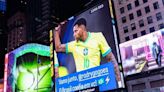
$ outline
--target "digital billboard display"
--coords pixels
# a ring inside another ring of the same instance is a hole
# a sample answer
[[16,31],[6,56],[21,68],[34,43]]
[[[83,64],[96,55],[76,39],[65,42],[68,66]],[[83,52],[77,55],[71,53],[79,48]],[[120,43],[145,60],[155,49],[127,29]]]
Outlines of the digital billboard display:
[[30,43],[32,44],[26,44],[14,50],[7,54],[6,53],[5,62],[4,81],[4,91],[7,92],[20,92],[24,91],[31,92],[51,92],[53,89],[52,73],[51,69],[52,65],[50,61],[50,48],[47,46],[42,45],[38,44]]
[[[58,52],[57,53],[59,76],[55,81],[57,90],[55,91],[59,92],[72,91],[77,91],[86,89],[94,87],[96,91],[97,90],[101,91],[112,90],[118,88],[123,87],[123,85],[122,80],[120,76],[120,72],[118,68],[118,65],[114,66],[119,62],[120,62],[118,54],[117,40],[115,27],[112,10],[111,4],[111,0],[105,0],[98,3],[94,6],[77,15],[70,18],[68,20],[61,23],[59,29],[59,26],[55,28],[53,35],[54,39],[54,52]],[[84,42],[81,37],[81,36],[76,35],[76,32],[75,23],[80,20],[79,24],[83,22],[87,23],[85,24],[87,32],[83,32],[88,36]],[[59,36],[61,43],[64,48],[60,47],[62,48],[57,49],[58,40],[57,39],[58,35]],[[115,57],[115,59],[113,58],[107,58],[109,54],[110,57],[110,55]],[[78,36],[80,38],[77,40]],[[113,52],[113,56],[111,54]],[[102,71],[102,75],[101,73],[100,71]],[[118,71],[117,73],[114,71]],[[82,76],[84,77],[80,77],[80,75]],[[67,81],[70,80],[70,82]],[[116,67],[117,69],[114,68]],[[118,81],[116,80],[119,79]]]
[[164,29],[160,29],[162,30],[156,31],[154,32],[141,37],[139,37],[135,39],[122,43],[118,46],[120,46],[120,50],[121,54],[123,69],[125,77],[126,76],[142,72],[142,71],[146,71],[158,68],[163,67],[164,63]]
[[[38,92],[42,91],[51,92],[52,88],[51,90],[52,83],[51,76],[51,69],[50,58],[45,56],[43,56],[33,53],[29,53],[25,54],[17,58],[16,67],[16,73],[15,78],[16,84],[15,88],[16,92],[27,91],[29,92],[40,91]],[[23,85],[26,84],[26,86]]]
[[0,11],[4,12],[5,10],[6,12],[6,0],[0,0]]

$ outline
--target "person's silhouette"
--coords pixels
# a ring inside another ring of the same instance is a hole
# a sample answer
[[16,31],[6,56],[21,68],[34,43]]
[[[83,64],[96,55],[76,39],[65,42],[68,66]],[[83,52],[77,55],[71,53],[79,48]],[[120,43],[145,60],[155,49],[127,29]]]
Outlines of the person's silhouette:
[[160,46],[155,42],[153,42],[153,46],[152,50],[154,59],[155,59],[157,64],[159,65],[157,66],[161,66],[161,54],[162,50]]

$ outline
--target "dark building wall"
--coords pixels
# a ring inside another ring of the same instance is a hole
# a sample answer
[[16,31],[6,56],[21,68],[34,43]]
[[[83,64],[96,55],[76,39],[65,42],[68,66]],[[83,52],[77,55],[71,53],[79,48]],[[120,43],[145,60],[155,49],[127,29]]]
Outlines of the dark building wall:
[[[3,71],[4,67],[4,61],[5,57],[4,59],[5,55],[5,54],[7,51],[6,46],[7,48],[7,38],[6,40],[7,36],[7,32],[6,27],[7,29],[6,25],[6,21],[5,14],[4,15],[1,11],[0,13],[0,64],[1,62],[0,66],[0,68],[1,66],[0,71]],[[3,78],[3,74],[4,76],[3,72],[0,72],[0,78]]]
[[35,37],[37,26],[38,25],[40,24],[41,16],[42,16],[41,13],[41,0],[30,0],[27,2],[28,4],[26,8],[27,22],[27,31],[28,29],[27,36],[28,34],[27,38],[28,42],[35,42],[35,38],[37,37]]

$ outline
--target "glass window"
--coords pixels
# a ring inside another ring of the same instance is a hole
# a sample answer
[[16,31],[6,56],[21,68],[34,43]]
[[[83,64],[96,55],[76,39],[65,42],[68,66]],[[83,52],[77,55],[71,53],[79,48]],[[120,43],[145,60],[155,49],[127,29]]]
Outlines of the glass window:
[[118,0],[118,3],[121,5],[123,2],[123,0]]
[[157,13],[156,12],[156,17],[157,21],[162,20],[162,16],[161,12]]
[[150,10],[149,6],[146,6],[145,8],[145,12],[148,13],[150,12]]
[[142,14],[141,10],[137,10],[137,15],[138,17],[142,15]]
[[143,0],[143,3],[145,3],[149,0]]
[[125,37],[126,42],[127,41],[131,40],[130,39],[129,36]]
[[159,29],[163,29],[164,27],[164,23],[162,23],[158,25],[159,27]]
[[142,36],[146,34],[146,31],[144,30],[140,32],[142,33],[141,34]]
[[122,17],[122,23],[125,23],[126,21],[126,17],[124,17],[126,16]]
[[126,27],[123,27],[124,33],[127,33],[128,31],[128,26],[124,26]]
[[144,21],[143,20],[139,20],[139,26],[142,27],[144,26]]
[[131,25],[131,29],[134,30],[136,29],[135,23],[132,23]]
[[124,7],[122,7],[121,6],[120,11],[121,14],[124,13]]
[[149,29],[150,33],[154,32],[156,30],[154,29],[156,28],[152,27],[150,28]]
[[133,38],[137,38],[138,37],[137,34],[138,33],[134,34],[133,33]]
[[135,1],[135,5],[136,7],[139,6],[139,1],[137,0]]
[[133,13],[131,13],[130,15],[129,13],[129,18],[130,20],[134,19]]
[[159,6],[158,2],[154,2],[156,3],[153,3],[153,6],[155,10],[158,9],[159,9]]
[[152,16],[148,16],[150,17],[147,17],[147,21],[149,25],[150,24],[153,23],[153,19]]
[[127,5],[127,9],[130,10],[132,9],[131,3]]

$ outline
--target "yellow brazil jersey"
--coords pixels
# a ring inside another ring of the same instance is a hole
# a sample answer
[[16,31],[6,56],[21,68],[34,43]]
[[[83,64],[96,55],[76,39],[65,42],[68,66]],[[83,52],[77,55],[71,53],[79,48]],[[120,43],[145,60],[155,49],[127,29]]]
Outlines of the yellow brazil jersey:
[[76,67],[77,72],[80,71],[90,68],[95,67],[100,65],[100,55],[101,53],[103,57],[104,57],[111,52],[111,49],[106,41],[106,40],[102,33],[101,32],[93,33],[88,32],[88,37],[85,42],[81,41],[73,41],[66,44],[66,53],[72,53],[75,61]]

